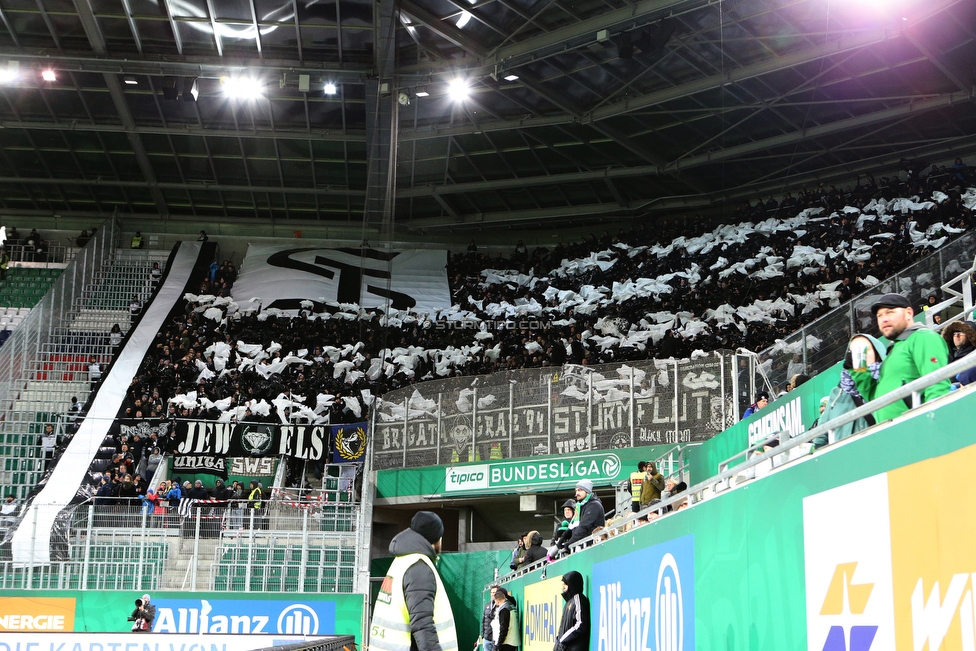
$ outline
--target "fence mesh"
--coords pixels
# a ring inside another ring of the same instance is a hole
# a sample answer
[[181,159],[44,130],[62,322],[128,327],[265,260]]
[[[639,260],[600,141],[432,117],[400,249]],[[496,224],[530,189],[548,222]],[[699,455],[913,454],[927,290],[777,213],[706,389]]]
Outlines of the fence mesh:
[[608,449],[655,444],[706,440],[733,422],[733,354],[720,351],[699,359],[680,361],[649,360],[635,363],[518,370],[478,377],[454,378],[424,383],[385,394],[374,414],[374,460],[377,469],[434,465]]
[[[972,267],[974,250],[976,246],[976,234],[970,232],[942,248],[936,253],[918,262],[804,327],[775,345],[759,353],[758,358],[774,390],[783,390],[793,373],[803,373],[812,376],[828,368],[843,358],[850,337],[858,332],[876,333],[877,329],[870,307],[880,295],[891,292],[904,294],[914,307],[922,305],[930,294],[939,292],[944,285]],[[944,314],[945,319],[953,315]]]

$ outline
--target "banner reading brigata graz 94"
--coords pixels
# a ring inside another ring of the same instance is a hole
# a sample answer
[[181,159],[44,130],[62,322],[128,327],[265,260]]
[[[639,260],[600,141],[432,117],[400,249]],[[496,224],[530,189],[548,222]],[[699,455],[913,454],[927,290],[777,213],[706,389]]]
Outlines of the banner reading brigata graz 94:
[[178,421],[175,425],[176,452],[181,455],[223,457],[260,457],[287,456],[309,460],[325,460],[335,463],[363,461],[367,446],[367,422],[337,425],[279,425],[260,423],[220,423],[212,421]]

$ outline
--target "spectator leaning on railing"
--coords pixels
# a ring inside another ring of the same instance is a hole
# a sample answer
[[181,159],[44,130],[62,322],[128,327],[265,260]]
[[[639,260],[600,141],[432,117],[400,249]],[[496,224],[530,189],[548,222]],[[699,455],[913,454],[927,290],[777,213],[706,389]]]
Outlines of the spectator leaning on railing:
[[[976,324],[971,321],[957,321],[947,325],[942,331],[942,336],[950,350],[951,361],[956,361],[976,352]],[[961,385],[967,385],[976,380],[976,367],[957,374],[955,381]]]
[[[852,370],[847,371],[861,396],[868,401],[878,398],[947,364],[949,355],[946,343],[937,333],[913,321],[914,312],[907,298],[899,294],[886,294],[877,300],[872,307],[880,331],[890,342],[886,356],[882,362],[877,361],[873,348],[864,337],[855,337],[851,343]],[[910,408],[910,399],[898,401],[880,409],[873,414],[877,423],[899,416]],[[943,380],[927,387],[922,393],[923,401],[928,401],[950,392],[950,380]]]

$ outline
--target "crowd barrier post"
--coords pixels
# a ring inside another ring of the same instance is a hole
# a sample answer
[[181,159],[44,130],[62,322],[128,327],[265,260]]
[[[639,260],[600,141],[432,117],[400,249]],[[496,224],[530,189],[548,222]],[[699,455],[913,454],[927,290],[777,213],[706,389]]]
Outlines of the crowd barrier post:
[[406,463],[407,455],[407,437],[409,418],[409,396],[404,396],[404,416],[402,438],[401,442],[403,453],[403,467],[407,467]]
[[635,447],[635,412],[636,408],[635,397],[635,375],[636,375],[634,366],[629,366],[629,396],[628,419],[630,442],[631,447]]
[[[509,397],[508,420],[508,457],[511,458],[514,456],[514,436],[513,432],[514,422],[514,383],[509,381]],[[440,423],[438,426],[438,431],[440,431]]]
[[[299,569],[299,574],[297,592],[305,592],[305,586],[308,558],[308,548],[309,544],[308,531],[308,509],[302,509],[302,538],[301,561]],[[357,549],[357,554],[361,551]]]
[[87,589],[90,559],[91,555],[91,549],[92,533],[95,507],[93,503],[90,503],[87,510],[85,549],[82,567],[82,576],[80,589]]
[[547,449],[551,452],[553,448],[553,434],[552,427],[553,411],[552,388],[552,375],[547,376],[547,417],[546,421],[547,429]]
[[[587,392],[587,446],[589,450],[594,450],[593,429],[593,373],[590,369],[587,374],[588,391]],[[552,400],[552,396],[550,394],[550,401]]]
[[194,531],[194,541],[192,559],[191,580],[192,590],[197,590],[197,568],[199,560],[199,547],[202,509],[198,508],[194,509],[195,516]]
[[37,536],[37,522],[39,509],[32,509],[33,516],[32,521],[31,548],[29,558],[31,559],[28,565],[27,580],[25,588],[27,589],[31,589],[33,585],[33,572],[35,564],[34,560],[36,556]]
[[476,461],[476,455],[477,423],[478,388],[476,385],[473,389],[472,402],[471,440],[471,449],[470,449],[468,461]]
[[[148,515],[145,509],[141,507],[141,529],[140,544],[139,559],[138,582],[140,589],[144,588],[143,583],[144,574],[142,569],[146,567],[145,559],[147,540],[146,541],[147,530],[147,523]],[[145,503],[151,505],[150,501]]]
[[[248,559],[254,559],[254,538],[255,516],[256,509],[252,508],[249,508],[249,524]],[[247,562],[245,565],[245,592],[251,592],[252,562]]]
[[[442,411],[442,392],[438,392],[437,397],[437,430],[435,454],[436,465],[440,465],[441,461],[441,434],[443,430]],[[370,438],[371,443],[375,437],[374,433]],[[375,433],[375,416],[373,432]]]
[[674,373],[672,385],[673,389],[673,417],[675,437],[674,440],[676,443],[680,440],[679,405],[679,371],[680,363],[678,360],[674,360]]

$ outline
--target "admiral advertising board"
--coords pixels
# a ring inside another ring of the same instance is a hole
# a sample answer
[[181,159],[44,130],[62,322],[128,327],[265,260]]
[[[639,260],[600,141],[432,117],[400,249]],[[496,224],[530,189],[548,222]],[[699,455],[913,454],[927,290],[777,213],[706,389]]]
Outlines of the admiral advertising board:
[[522,604],[523,651],[552,651],[559,628],[564,602],[562,595],[562,583],[561,576],[525,586]]

